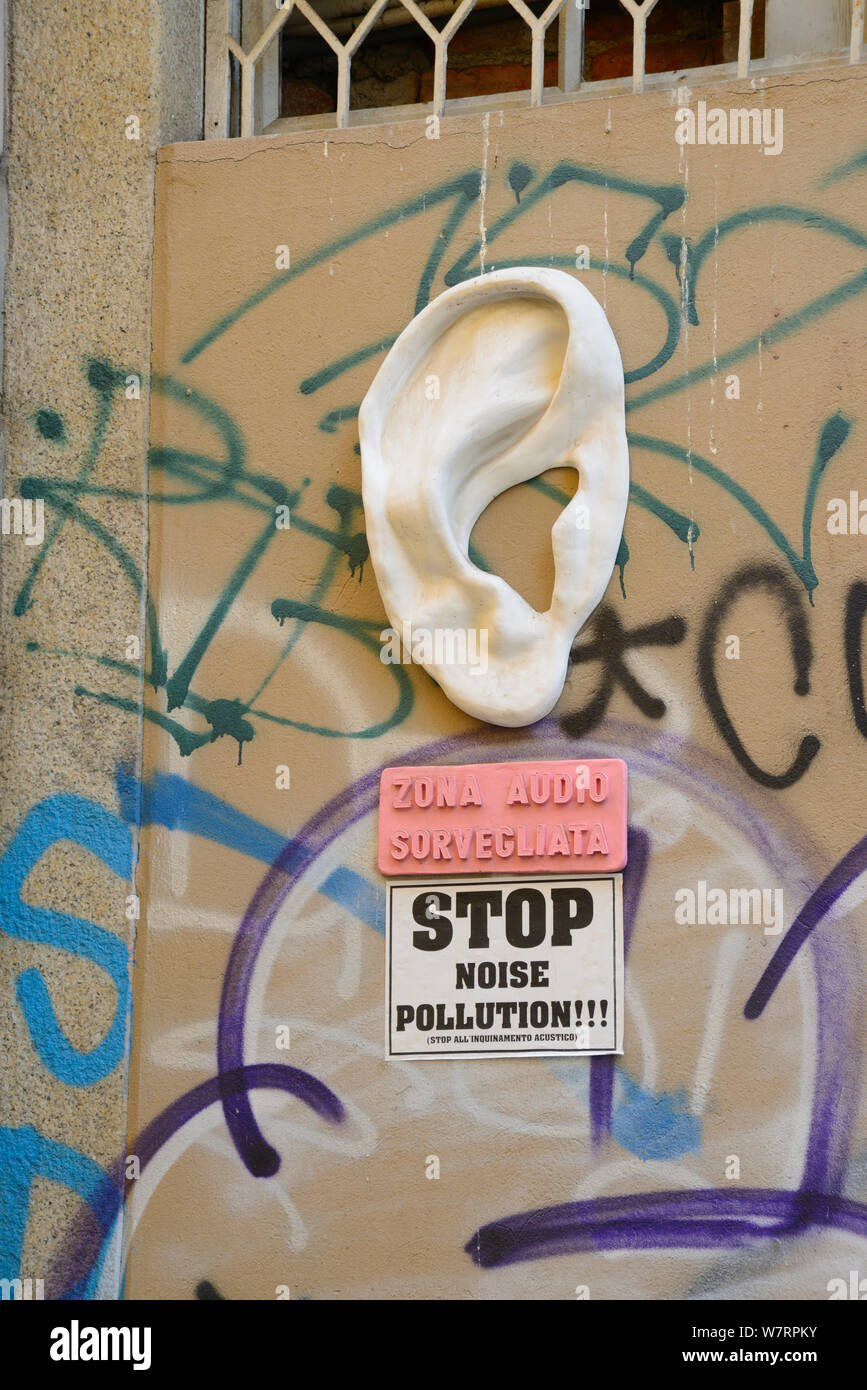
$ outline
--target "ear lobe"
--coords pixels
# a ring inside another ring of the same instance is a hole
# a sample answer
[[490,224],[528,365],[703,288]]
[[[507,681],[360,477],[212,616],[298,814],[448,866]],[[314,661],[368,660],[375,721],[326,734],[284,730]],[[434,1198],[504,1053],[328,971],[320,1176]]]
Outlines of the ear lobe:
[[[562,690],[572,639],[601,597],[612,572],[629,492],[622,367],[614,338],[601,307],[579,281],[561,271],[522,268],[483,275],[445,292],[412,321],[391,349],[363,403],[360,415],[363,496],[372,563],[392,627],[427,630],[422,663],[459,707],[491,722],[512,726],[533,722],[549,711]],[[557,577],[551,609],[540,615],[500,578],[478,570],[466,556],[472,526],[494,497],[567,458],[579,465],[579,490],[555,524],[554,546]],[[464,643],[437,645],[436,633],[464,632]],[[590,509],[591,527],[575,525],[578,507]],[[485,647],[485,670],[465,655]],[[446,660],[444,651],[464,652],[463,658]]]

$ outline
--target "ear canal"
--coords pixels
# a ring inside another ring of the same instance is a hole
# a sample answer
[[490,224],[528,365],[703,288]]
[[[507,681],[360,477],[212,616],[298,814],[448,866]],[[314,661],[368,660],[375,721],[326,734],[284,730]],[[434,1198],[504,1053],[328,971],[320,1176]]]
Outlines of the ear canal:
[[[580,282],[562,271],[522,267],[479,276],[443,293],[412,320],[391,348],[361,406],[360,419],[363,500],[371,558],[389,621],[453,703],[473,716],[504,726],[527,725],[549,713],[563,689],[572,641],[605,593],[619,547],[630,486],[622,362],[604,310]],[[505,581],[474,566],[466,553],[473,525],[490,502],[503,491],[561,463],[571,463],[579,472],[579,488],[551,530],[556,579],[550,609],[539,614]]]

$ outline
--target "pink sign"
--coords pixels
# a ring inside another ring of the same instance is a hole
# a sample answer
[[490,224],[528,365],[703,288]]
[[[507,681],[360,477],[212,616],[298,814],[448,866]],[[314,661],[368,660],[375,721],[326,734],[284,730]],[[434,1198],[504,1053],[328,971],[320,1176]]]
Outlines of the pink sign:
[[448,766],[391,767],[383,771],[380,784],[379,869],[387,876],[469,873],[594,873],[619,871],[626,865],[627,767],[621,759],[572,760],[495,763]]

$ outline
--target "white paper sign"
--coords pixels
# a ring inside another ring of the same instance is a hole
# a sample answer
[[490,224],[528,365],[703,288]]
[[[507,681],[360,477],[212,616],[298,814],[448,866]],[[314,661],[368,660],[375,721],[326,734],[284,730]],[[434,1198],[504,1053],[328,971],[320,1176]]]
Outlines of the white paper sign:
[[623,1051],[622,874],[584,875],[559,878],[502,876],[390,882],[388,886],[386,1056],[425,1059],[609,1054]]

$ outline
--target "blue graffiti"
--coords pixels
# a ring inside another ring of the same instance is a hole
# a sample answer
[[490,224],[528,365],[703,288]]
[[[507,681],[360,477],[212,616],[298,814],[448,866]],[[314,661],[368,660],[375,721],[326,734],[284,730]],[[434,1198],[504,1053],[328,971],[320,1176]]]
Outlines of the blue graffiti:
[[[290,854],[293,841],[232,807],[229,803],[176,775],[155,774],[149,782],[141,782],[122,767],[117,773],[116,782],[122,816],[131,824],[154,824],[196,835],[240,852],[270,866],[287,846]],[[318,891],[383,936],[385,928],[385,895],[383,889],[372,884],[350,868],[338,867],[324,881]]]
[[109,1176],[95,1161],[73,1148],[44,1136],[30,1125],[17,1128],[0,1128],[0,1279],[20,1278],[21,1258],[27,1223],[31,1189],[35,1178],[42,1178],[59,1184],[77,1193],[87,1205],[95,1219],[103,1238],[98,1258],[86,1277],[65,1292],[67,1298],[91,1297],[98,1283],[108,1239],[119,1204],[119,1193]]
[[671,1160],[701,1150],[701,1126],[699,1117],[688,1113],[686,1094],[654,1094],[632,1081],[621,1068],[619,1078],[624,1095],[613,1111],[612,1134],[617,1143],[643,1160]]
[[122,938],[93,923],[56,910],[31,906],[21,898],[29,873],[53,845],[68,840],[91,852],[121,879],[131,880],[133,858],[131,832],[124,822],[96,802],[64,793],[49,798],[30,810],[0,860],[0,923],[6,934],[68,952],[91,961],[109,974],[118,995],[113,1023],[97,1046],[83,1053],[70,1043],[58,1022],[42,972],[34,967],[20,972],[15,989],[34,1048],[50,1074],[69,1086],[91,1086],[112,1072],[124,1055],[130,997],[127,945]]

